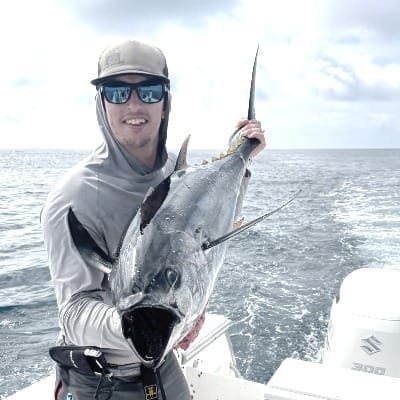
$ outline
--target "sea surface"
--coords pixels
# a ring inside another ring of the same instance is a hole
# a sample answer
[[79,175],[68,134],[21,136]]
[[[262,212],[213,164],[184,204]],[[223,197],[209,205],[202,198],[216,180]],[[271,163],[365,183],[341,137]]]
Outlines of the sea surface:
[[[243,209],[246,220],[256,217],[284,202],[300,189],[301,193],[289,206],[233,240],[209,308],[211,312],[225,315],[236,322],[231,333],[238,368],[245,378],[265,383],[284,359],[288,357],[319,361],[324,342],[331,303],[344,277],[355,269],[365,267],[400,268],[400,150],[325,150],[273,151],[269,150],[257,157],[251,166],[252,178]],[[58,333],[56,304],[39,222],[40,211],[50,189],[72,165],[85,156],[87,152],[33,150],[2,151],[0,157],[0,399],[51,373],[54,365],[48,355],[48,348],[54,344]],[[211,156],[213,152],[190,151],[190,161],[195,163]]]

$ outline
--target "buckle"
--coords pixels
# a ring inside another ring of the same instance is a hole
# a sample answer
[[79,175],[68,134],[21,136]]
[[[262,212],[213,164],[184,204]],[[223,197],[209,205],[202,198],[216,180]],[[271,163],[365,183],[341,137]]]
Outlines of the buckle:
[[109,370],[107,366],[107,362],[103,354],[100,350],[93,348],[86,348],[83,353],[87,360],[94,374],[104,376],[110,380],[113,375]]

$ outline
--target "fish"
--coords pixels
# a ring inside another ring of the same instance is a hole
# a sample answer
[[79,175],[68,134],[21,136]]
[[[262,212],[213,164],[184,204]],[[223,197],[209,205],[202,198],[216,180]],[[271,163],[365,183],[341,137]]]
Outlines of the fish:
[[[189,334],[198,320],[204,313],[226,255],[229,240],[287,205],[292,199],[276,209],[246,224],[235,224],[235,211],[242,182],[250,155],[258,144],[258,140],[242,137],[231,147],[212,161],[189,167],[187,159],[189,136],[183,144],[178,156],[174,172],[147,194],[139,210],[129,224],[117,254],[111,257],[103,252],[77,218],[71,207],[68,212],[68,222],[73,242],[86,263],[107,273],[113,302],[120,316],[123,334],[143,364],[151,368],[158,367],[169,352]],[[254,115],[254,90],[255,68],[258,50],[254,62],[249,107]]]

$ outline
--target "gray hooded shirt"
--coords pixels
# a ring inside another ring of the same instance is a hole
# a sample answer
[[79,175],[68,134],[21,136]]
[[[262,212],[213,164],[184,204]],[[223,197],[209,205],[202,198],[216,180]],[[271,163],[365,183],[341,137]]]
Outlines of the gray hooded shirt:
[[59,310],[59,322],[61,330],[59,344],[82,346],[95,346],[102,349],[108,362],[132,373],[132,369],[138,370],[139,361],[122,332],[120,317],[112,303],[106,275],[101,271],[86,265],[72,242],[67,221],[67,212],[70,207],[98,245],[110,256],[116,254],[125,230],[137,211],[149,188],[157,185],[174,171],[175,157],[165,152],[165,140],[160,149],[156,164],[163,166],[153,170],[134,158],[120,145],[111,132],[100,96],[97,97],[97,118],[104,137],[104,143],[85,159],[73,168],[50,193],[41,215],[41,222],[48,254],[51,274]]

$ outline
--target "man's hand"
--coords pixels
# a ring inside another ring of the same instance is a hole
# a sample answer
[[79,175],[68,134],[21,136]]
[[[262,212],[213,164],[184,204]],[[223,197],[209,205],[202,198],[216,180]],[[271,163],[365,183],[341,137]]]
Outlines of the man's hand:
[[253,138],[257,139],[260,143],[252,152],[250,155],[250,158],[253,158],[259,153],[266,147],[266,142],[265,138],[264,131],[261,126],[261,122],[257,120],[252,120],[242,119],[237,123],[236,127],[239,131],[238,134],[249,138]]

